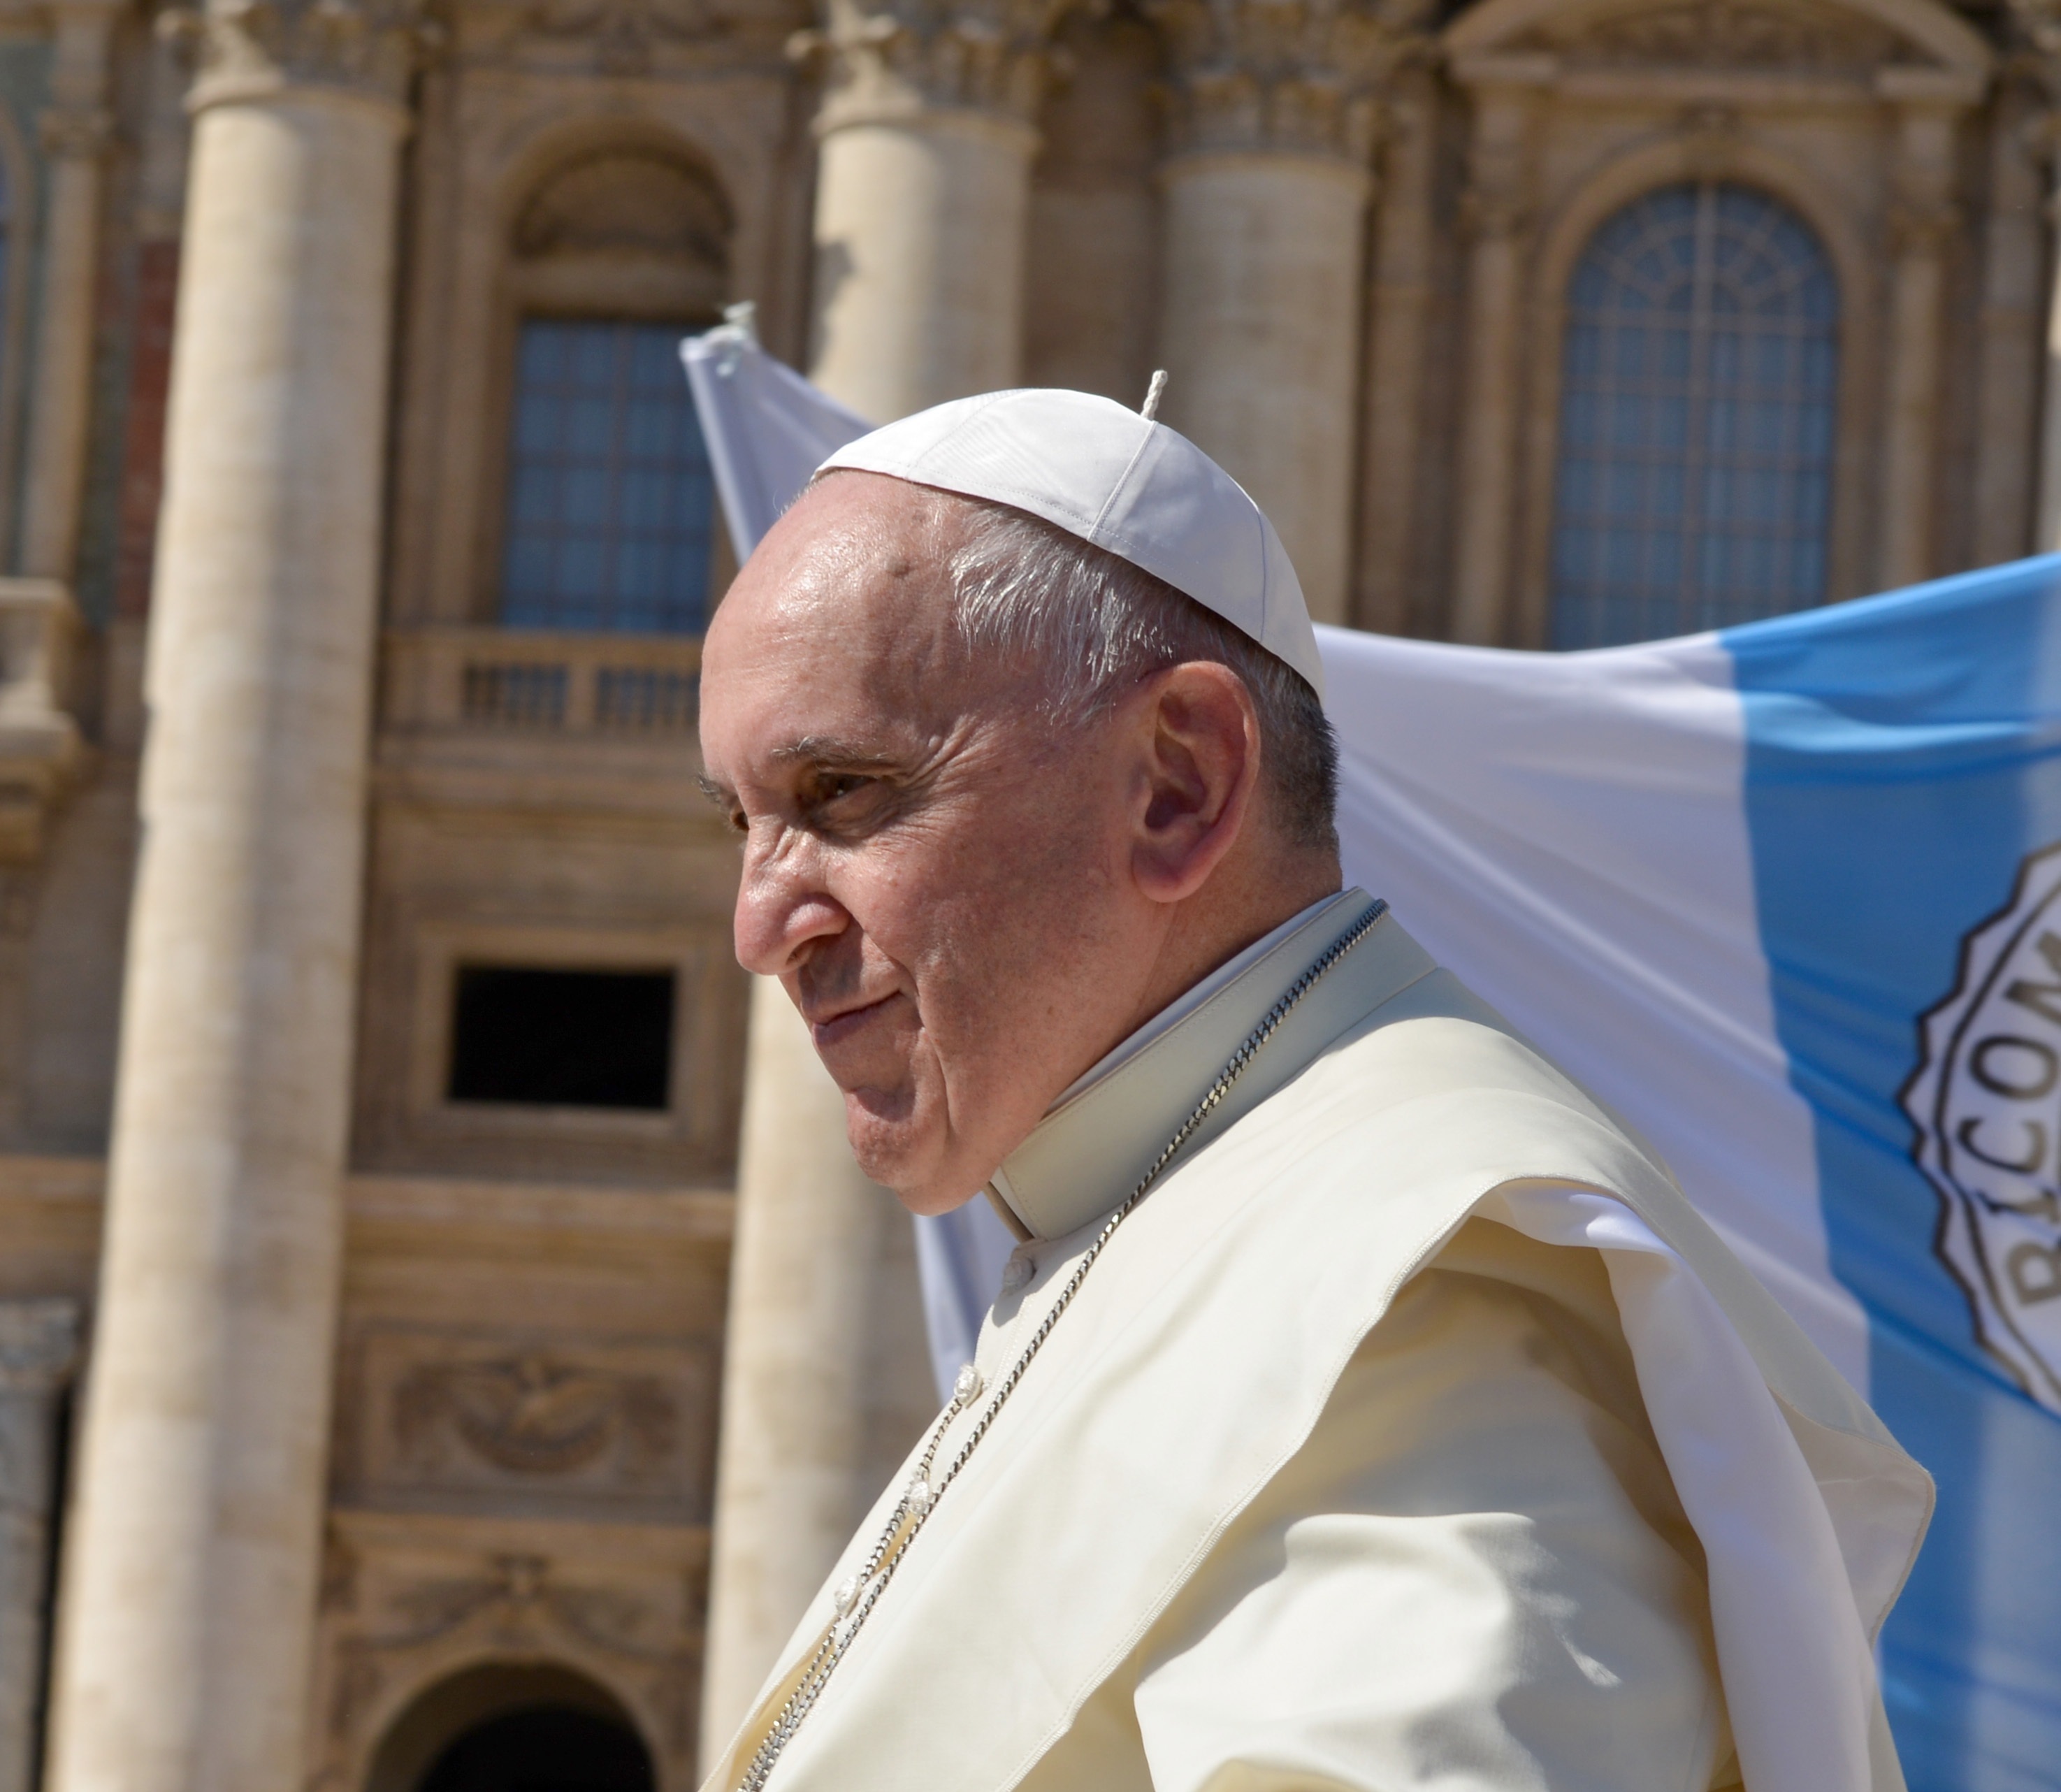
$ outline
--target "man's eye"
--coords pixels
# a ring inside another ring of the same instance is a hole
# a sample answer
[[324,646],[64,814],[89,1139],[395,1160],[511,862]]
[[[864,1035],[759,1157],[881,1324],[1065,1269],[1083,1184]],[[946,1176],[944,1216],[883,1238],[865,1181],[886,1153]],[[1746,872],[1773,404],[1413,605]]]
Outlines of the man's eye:
[[870,778],[858,774],[834,774],[823,775],[818,782],[817,797],[818,802],[833,802],[853,794],[874,782]]

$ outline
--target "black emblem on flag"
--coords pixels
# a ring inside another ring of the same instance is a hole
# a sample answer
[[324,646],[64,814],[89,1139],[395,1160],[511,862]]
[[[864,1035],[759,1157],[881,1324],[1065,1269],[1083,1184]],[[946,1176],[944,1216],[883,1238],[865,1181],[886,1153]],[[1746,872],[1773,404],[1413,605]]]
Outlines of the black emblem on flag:
[[2031,854],[2023,863],[2010,903],[1965,936],[1956,989],[1921,1020],[1921,1062],[1902,1093],[1903,1106],[1917,1131],[1912,1156],[1939,1195],[1943,1209],[1935,1248],[1968,1294],[1978,1338],[2039,1404],[2061,1413],[2061,843]]

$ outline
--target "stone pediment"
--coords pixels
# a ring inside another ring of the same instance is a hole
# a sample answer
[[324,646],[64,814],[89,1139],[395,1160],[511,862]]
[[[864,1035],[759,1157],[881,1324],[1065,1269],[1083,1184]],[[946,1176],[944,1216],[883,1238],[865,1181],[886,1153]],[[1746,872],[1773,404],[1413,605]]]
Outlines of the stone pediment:
[[1457,55],[1547,54],[1564,68],[1658,68],[1819,74],[1856,74],[1901,66],[1982,78],[1992,65],[1992,53],[1976,30],[1935,0],[1673,0],[1661,5],[1607,0],[1485,0],[1460,16],[1444,34],[1447,50]]
[[1746,6],[1725,0],[1691,0],[1691,3],[1651,9],[1642,7],[1598,17],[1560,15],[1544,23],[1516,47],[1557,52],[1571,66],[1616,67],[1649,64],[1827,72],[1865,69],[1909,59],[1907,46],[1899,37],[1872,21],[1825,6]]

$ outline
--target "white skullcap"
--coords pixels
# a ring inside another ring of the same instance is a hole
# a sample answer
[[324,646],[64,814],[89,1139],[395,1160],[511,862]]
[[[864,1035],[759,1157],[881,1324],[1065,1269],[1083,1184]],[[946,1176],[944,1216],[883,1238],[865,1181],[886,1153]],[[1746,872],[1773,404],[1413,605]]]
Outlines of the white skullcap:
[[1299,673],[1322,696],[1322,670],[1311,620],[1296,574],[1275,530],[1250,496],[1207,455],[1179,434],[1107,398],[1064,390],[1018,389],[949,402],[878,429],[838,450],[817,470],[866,470],[1026,510],[1142,567],[1223,618]]

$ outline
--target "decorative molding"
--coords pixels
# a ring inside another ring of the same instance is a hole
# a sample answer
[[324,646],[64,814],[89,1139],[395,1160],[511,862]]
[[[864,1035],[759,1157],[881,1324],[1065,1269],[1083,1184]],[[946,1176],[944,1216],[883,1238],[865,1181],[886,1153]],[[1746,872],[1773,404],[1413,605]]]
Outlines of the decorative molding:
[[404,1583],[387,1593],[387,1626],[342,1639],[327,1718],[330,1736],[342,1738],[356,1727],[366,1707],[385,1685],[397,1658],[418,1656],[462,1630],[493,1654],[530,1659],[598,1654],[632,1670],[658,1668],[650,1688],[667,1706],[678,1706],[667,1728],[683,1742],[690,1734],[691,1688],[699,1663],[699,1629],[687,1630],[662,1590],[589,1585],[562,1580],[556,1564],[545,1556],[525,1554],[490,1557],[474,1573]]
[[1656,66],[1807,73],[1871,71],[1886,64],[1913,59],[1906,42],[1884,26],[1853,13],[1826,7],[1755,4],[1752,0],[1689,0],[1689,3],[1553,21],[1533,34],[1538,46],[1559,51],[1573,65],[1612,68]]
[[708,0],[538,0],[522,18],[521,32],[541,39],[583,41],[592,45],[596,70],[606,74],[636,76],[650,72],[657,50],[665,45],[703,43],[724,37],[734,29],[734,20],[718,12]]
[[186,53],[195,73],[189,108],[264,96],[294,86],[330,90],[400,107],[406,105],[410,78],[417,67],[443,42],[443,29],[429,14],[428,0],[217,0],[201,9],[178,8],[159,14],[158,30]]
[[934,110],[969,111],[1015,125],[1030,126],[1039,109],[1051,67],[1053,32],[1075,0],[970,0],[934,10],[915,0],[830,0],[822,27],[798,33],[789,42],[791,57],[822,70],[826,93],[817,125],[819,134],[855,123],[910,118]]
[[1147,10],[1166,35],[1174,77],[1163,90],[1174,152],[1256,151],[1319,155],[1365,164],[1381,135],[1384,90],[1397,71],[1430,57],[1431,6],[1423,0],[1147,0]]
[[[578,158],[556,172],[524,205],[513,232],[514,253],[525,261],[602,256],[653,260],[704,268],[720,275],[727,267],[734,218],[717,181],[686,157],[642,148],[607,150]],[[622,30],[630,31],[632,16],[641,18],[640,34],[664,10],[701,10],[701,0],[544,0],[539,11],[613,15]],[[625,38],[618,52],[627,57],[634,47],[647,64],[651,39]],[[605,40],[598,53],[605,61],[610,54]]]
[[0,1300],[0,1395],[18,1393],[46,1397],[69,1380],[76,1366],[80,1343],[80,1311],[77,1302],[67,1298]]
[[326,1540],[318,1681],[319,1758],[310,1785],[326,1792],[362,1786],[374,1749],[409,1702],[450,1675],[491,1661],[558,1664],[606,1687],[634,1713],[655,1749],[662,1792],[691,1792],[706,1602],[708,1540],[706,1529],[390,1516],[344,1511],[332,1515]]

